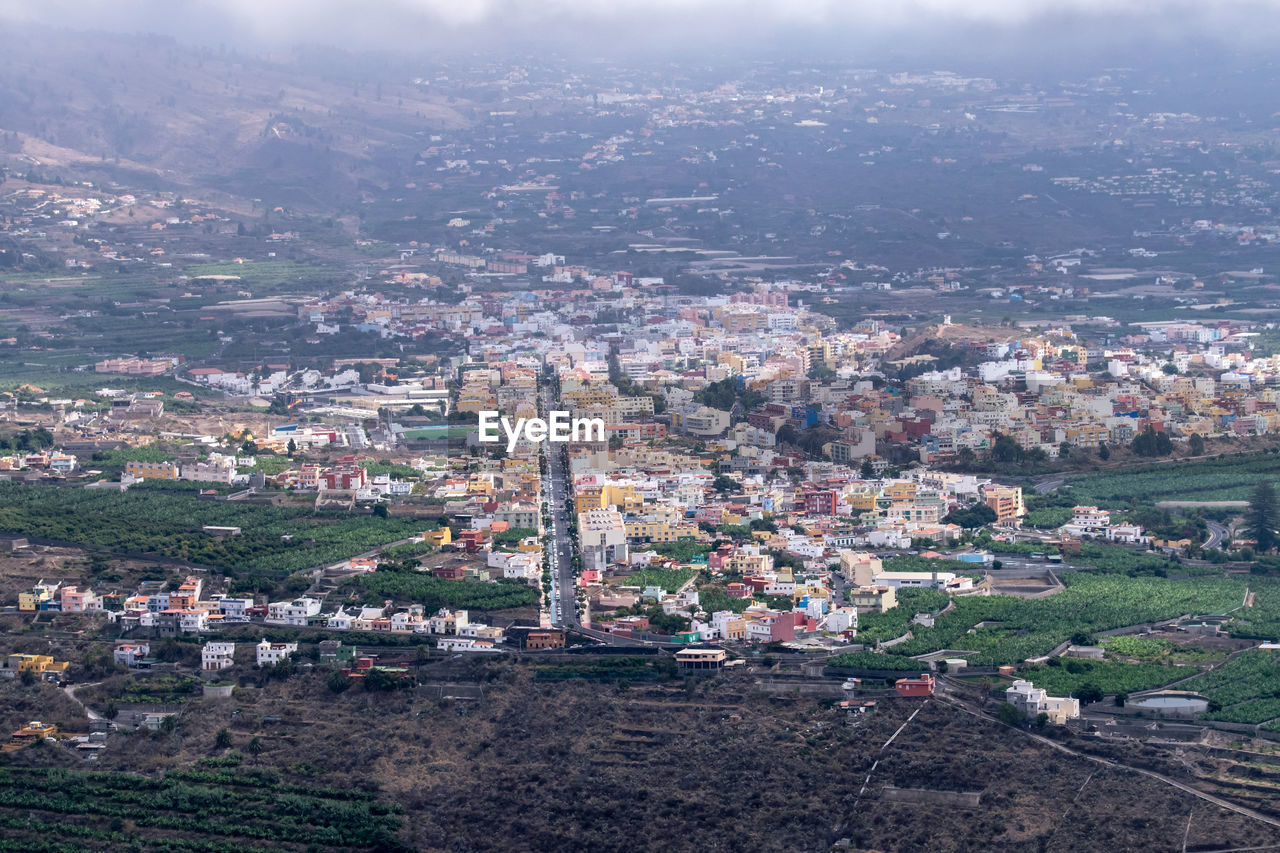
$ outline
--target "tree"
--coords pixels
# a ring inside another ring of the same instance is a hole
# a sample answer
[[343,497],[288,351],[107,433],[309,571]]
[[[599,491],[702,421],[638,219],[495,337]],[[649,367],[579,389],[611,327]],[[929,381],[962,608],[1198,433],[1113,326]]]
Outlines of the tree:
[[1128,699],[1128,694],[1125,692],[1117,692],[1114,697],[1114,704],[1118,707],[1124,707]]
[[1041,712],[1037,714],[1035,722],[1038,729],[1043,729],[1047,724],[1049,720],[1049,715],[1045,712]]
[[1188,442],[1188,448],[1191,455],[1196,456],[1204,455],[1205,450],[1205,445],[1203,437],[1198,434],[1192,434]]
[[382,518],[387,518],[389,514],[389,510],[385,504],[379,503],[374,506],[372,513],[375,517]]
[[258,452],[258,447],[255,442],[251,440],[246,440],[241,447],[241,451],[247,456],[255,456]]
[[1007,725],[1020,725],[1023,720],[1023,715],[1015,706],[1007,702],[1003,702],[997,710],[997,717],[999,721]]
[[963,528],[970,529],[979,528],[995,522],[998,514],[986,504],[980,503],[969,508],[952,512],[943,519],[945,523],[957,524]]
[[1109,448],[1105,443],[1099,445],[1098,451],[1098,455],[1101,460],[1105,461],[1109,459],[1111,455]]
[[740,484],[735,480],[729,477],[722,475],[717,475],[712,482],[712,488],[722,494],[729,492],[739,492],[741,488]]
[[1157,457],[1169,455],[1172,451],[1172,441],[1164,431],[1157,432],[1153,427],[1149,426],[1131,442],[1131,448],[1136,455],[1147,457]]
[[349,689],[350,685],[350,679],[345,672],[339,671],[334,671],[329,676],[326,683],[329,690],[336,694],[342,693]]
[[256,759],[264,750],[263,744],[258,736],[254,736],[249,742],[246,748],[247,752]]
[[1103,691],[1097,686],[1090,683],[1084,683],[1072,695],[1080,701],[1081,705],[1085,705],[1101,701],[1104,696]]
[[861,480],[870,480],[875,478],[874,470],[869,460],[864,460],[861,466],[859,475]]
[[224,727],[219,730],[215,739],[215,747],[219,749],[224,749],[229,748],[232,744],[232,739],[229,730]]
[[287,454],[291,459],[294,456],[297,450],[297,446],[294,439],[290,438],[286,446]]
[[1275,489],[1269,481],[1263,480],[1258,483],[1253,492],[1246,515],[1246,528],[1251,538],[1255,539],[1257,552],[1268,552],[1276,547],[1278,522]]

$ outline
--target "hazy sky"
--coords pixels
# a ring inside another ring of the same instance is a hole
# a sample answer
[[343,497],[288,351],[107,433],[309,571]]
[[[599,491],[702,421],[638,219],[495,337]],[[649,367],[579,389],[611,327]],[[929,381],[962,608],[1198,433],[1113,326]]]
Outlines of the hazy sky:
[[535,49],[544,46],[605,55],[649,50],[802,49],[811,42],[827,51],[844,43],[882,51],[934,49],[972,53],[1006,49],[1033,54],[1038,50],[1090,52],[1101,43],[1143,45],[1203,42],[1228,49],[1269,47],[1280,30],[1280,0],[1207,0],[1200,2],[1141,0],[0,0],[0,20],[129,32],[152,31],[195,42],[236,44],[244,47],[318,43],[357,48],[392,47],[403,49],[479,48],[493,46]]

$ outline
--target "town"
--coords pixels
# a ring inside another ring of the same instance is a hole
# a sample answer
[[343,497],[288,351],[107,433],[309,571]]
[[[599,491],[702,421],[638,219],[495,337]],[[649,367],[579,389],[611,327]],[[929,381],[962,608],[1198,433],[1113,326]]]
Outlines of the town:
[[[1269,133],[1275,110],[1226,65],[1105,64],[1077,57],[1055,77],[1015,64],[927,61],[649,62],[345,52],[258,53],[149,36],[17,29],[0,80],[14,95],[0,115],[0,728],[0,849],[448,850],[604,848],[861,850],[1260,849],[1279,842],[1280,462],[1280,185]],[[92,57],[101,85],[49,60],[52,55]]]

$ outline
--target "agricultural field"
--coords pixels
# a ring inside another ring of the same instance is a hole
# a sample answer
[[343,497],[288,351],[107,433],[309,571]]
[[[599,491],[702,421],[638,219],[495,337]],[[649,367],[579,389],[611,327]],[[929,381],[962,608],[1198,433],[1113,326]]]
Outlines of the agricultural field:
[[898,606],[884,613],[859,614],[858,631],[858,642],[869,644],[890,640],[905,634],[912,618],[919,613],[931,613],[939,611],[948,604],[948,595],[932,589],[908,589],[900,589],[897,594]]
[[1111,471],[1069,476],[1063,489],[1076,503],[1097,505],[1113,509],[1150,504],[1160,501],[1208,501],[1247,500],[1254,485],[1261,480],[1275,480],[1280,474],[1280,454],[1265,452],[1191,462],[1181,462],[1175,465],[1160,463]]
[[349,788],[336,789],[286,783],[273,771],[263,769],[209,770],[171,770],[159,777],[120,772],[96,772],[38,767],[8,766],[0,770],[0,850],[27,853],[134,850],[227,853],[261,850],[281,851],[408,850],[398,837],[402,821],[399,806],[380,802],[376,794]]
[[[0,530],[126,553],[151,553],[220,568],[234,577],[276,580],[297,571],[344,559],[421,532],[424,525],[414,520],[360,516],[332,519],[316,516],[308,506],[265,506],[201,500],[193,496],[148,490],[120,492],[56,486],[25,486],[0,482]],[[219,540],[201,531],[202,525],[241,527],[242,534]]]
[[1108,659],[1124,662],[1133,661],[1140,663],[1163,663],[1201,665],[1219,662],[1228,656],[1225,650],[1210,650],[1197,646],[1178,643],[1165,639],[1132,635],[1121,635],[1100,640],[1099,644],[1104,648]]
[[[954,609],[938,617],[933,627],[910,626],[914,638],[892,648],[894,654],[912,656],[948,649],[971,651],[970,663],[985,665],[1013,664],[1046,653],[1078,632],[1088,633],[1163,620],[1187,614],[1219,614],[1241,604],[1247,584],[1246,580],[1220,577],[1199,577],[1176,581],[1158,577],[1133,577],[1076,573],[1063,576],[1065,591],[1047,598],[1023,599],[1006,596],[957,597]],[[888,639],[884,634],[900,635],[912,615],[919,610],[919,603],[903,603],[889,613],[867,618],[865,634],[860,623],[859,640]]]
[[1105,694],[1130,693],[1160,686],[1193,675],[1199,670],[1195,667],[1158,664],[1134,664],[1112,661],[1088,661],[1069,659],[1054,659],[1058,665],[1032,667],[1020,672],[1018,676],[1056,696],[1071,696],[1087,684],[1096,687]]
[[653,586],[659,586],[669,593],[675,592],[697,574],[697,570],[691,569],[676,569],[670,570],[647,569],[622,577],[616,582],[622,585],[642,587]]
[[538,589],[523,583],[499,582],[457,581],[440,579],[415,572],[381,571],[360,576],[352,581],[358,589],[364,592],[368,603],[380,605],[387,598],[397,602],[423,604],[429,611],[443,608],[492,611],[529,606],[539,599]]
[[303,291],[313,292],[341,279],[338,273],[334,268],[283,261],[260,261],[239,263],[231,262],[198,264],[188,267],[185,272],[192,280],[204,276],[228,277],[228,283],[253,293],[256,298],[273,293],[283,293]]
[[1179,685],[1179,689],[1198,692],[1212,702],[1206,718],[1231,722],[1260,723],[1280,717],[1280,658],[1269,652],[1257,649],[1250,649],[1242,652],[1222,666]]
[[928,664],[901,655],[885,654],[869,651],[855,651],[838,655],[829,659],[828,665],[832,667],[865,669],[918,674],[928,669]]

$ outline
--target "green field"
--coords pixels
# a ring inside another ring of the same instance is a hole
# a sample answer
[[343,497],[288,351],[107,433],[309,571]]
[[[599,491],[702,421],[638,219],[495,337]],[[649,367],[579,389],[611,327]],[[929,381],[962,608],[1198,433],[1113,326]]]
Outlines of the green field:
[[1133,664],[1111,661],[1087,661],[1060,658],[1057,666],[1037,666],[1021,671],[1019,677],[1030,681],[1037,687],[1047,690],[1051,696],[1070,696],[1085,685],[1095,686],[1105,694],[1130,693],[1160,686],[1196,673],[1199,668],[1156,664]]
[[476,430],[466,426],[431,426],[406,430],[403,436],[408,439],[464,439]]
[[27,853],[69,853],[73,851],[199,851],[203,853],[239,853],[243,851],[320,850],[407,850],[398,837],[401,824],[400,807],[378,801],[375,794],[349,789],[322,788],[286,783],[273,771],[241,768],[230,770],[171,770],[160,778],[120,772],[97,772],[10,766],[0,770],[0,850]]
[[[412,520],[356,516],[332,519],[318,516],[307,506],[269,506],[202,500],[190,495],[147,490],[111,491],[58,486],[28,486],[0,482],[0,530],[99,547],[121,552],[152,553],[221,568],[234,576],[260,577],[277,580],[293,572],[344,559],[422,531],[423,524]],[[241,527],[242,534],[220,540],[201,532],[202,525]]]
[[1096,505],[1114,509],[1133,504],[1149,504],[1161,501],[1206,501],[1247,500],[1254,485],[1263,480],[1274,480],[1280,476],[1280,454],[1266,453],[1253,453],[1236,456],[1191,462],[1161,463],[1068,477],[1066,486],[1072,499],[1081,504]]
[[1218,668],[1178,685],[1179,689],[1198,692],[1220,707],[1209,711],[1204,717],[1211,719],[1245,723],[1262,723],[1280,716],[1280,656],[1257,649],[1248,649]]
[[619,579],[618,583],[623,585],[644,587],[651,586],[661,586],[666,592],[674,593],[686,582],[698,573],[693,569],[677,569],[671,570],[647,569]]
[[388,598],[397,602],[418,603],[431,610],[447,607],[452,609],[497,610],[528,606],[537,603],[539,596],[538,590],[523,583],[463,581],[444,580],[415,572],[380,571],[360,576],[352,581],[365,595],[367,603],[378,605]]

